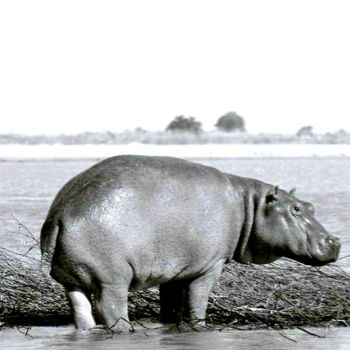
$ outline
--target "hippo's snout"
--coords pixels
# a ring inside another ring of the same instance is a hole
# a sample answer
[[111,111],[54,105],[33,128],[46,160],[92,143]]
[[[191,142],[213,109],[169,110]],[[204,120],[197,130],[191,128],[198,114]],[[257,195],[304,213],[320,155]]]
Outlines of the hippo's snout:
[[323,253],[323,257],[322,259],[325,263],[330,262],[335,262],[338,258],[341,246],[341,244],[339,238],[331,235],[327,235],[327,236],[322,243],[320,248]]

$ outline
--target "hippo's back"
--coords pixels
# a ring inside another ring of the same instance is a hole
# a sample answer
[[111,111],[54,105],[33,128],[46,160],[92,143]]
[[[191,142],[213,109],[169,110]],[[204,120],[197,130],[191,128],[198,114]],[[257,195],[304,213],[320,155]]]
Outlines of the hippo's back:
[[220,189],[229,190],[231,185],[225,174],[214,168],[172,157],[152,157],[127,155],[112,157],[100,162],[71,179],[60,191],[52,204],[49,215],[68,215],[72,216],[92,214],[92,209],[101,209],[106,204],[112,208],[137,202],[140,206],[145,199],[150,204],[154,199],[167,201],[189,200],[194,194],[199,201],[204,194],[214,189],[214,193],[222,195]]

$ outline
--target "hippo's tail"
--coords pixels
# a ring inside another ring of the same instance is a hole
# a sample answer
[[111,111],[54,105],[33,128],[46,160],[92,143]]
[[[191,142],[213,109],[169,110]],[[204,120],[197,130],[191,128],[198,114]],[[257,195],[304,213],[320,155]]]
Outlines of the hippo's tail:
[[57,238],[62,226],[59,222],[48,219],[44,222],[44,223],[41,230],[40,245],[42,257],[42,262],[47,263],[51,263],[51,262],[55,249]]

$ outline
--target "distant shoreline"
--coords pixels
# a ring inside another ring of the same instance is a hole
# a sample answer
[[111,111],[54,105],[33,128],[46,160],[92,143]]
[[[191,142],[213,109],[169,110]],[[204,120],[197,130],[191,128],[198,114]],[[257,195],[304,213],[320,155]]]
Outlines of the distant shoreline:
[[230,158],[287,158],[310,157],[350,157],[350,144],[338,145],[316,144],[216,144],[172,145],[153,145],[137,143],[132,143],[121,145],[63,145],[59,144],[53,145],[18,145],[14,144],[0,145],[0,160],[4,161],[9,160],[16,160],[69,159],[101,159],[117,155],[126,154],[135,154],[161,156],[172,156],[182,158],[217,158],[221,159]]
[[43,144],[48,145],[60,144],[67,145],[85,145],[89,144],[102,145],[126,145],[132,143],[138,143],[150,145],[166,145],[219,144],[350,144],[350,133],[344,130],[340,130],[334,133],[318,134],[311,133],[306,135],[298,136],[294,134],[275,134],[260,133],[254,134],[246,132],[233,132],[209,131],[196,133],[184,132],[150,131],[139,129],[133,131],[113,132],[84,132],[76,134],[42,135],[0,134],[0,145],[11,144],[34,145],[39,145]]

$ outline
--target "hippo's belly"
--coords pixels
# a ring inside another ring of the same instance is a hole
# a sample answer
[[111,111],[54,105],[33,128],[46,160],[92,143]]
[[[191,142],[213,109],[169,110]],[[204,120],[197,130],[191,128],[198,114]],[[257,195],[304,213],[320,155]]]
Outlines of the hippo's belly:
[[[91,258],[106,271],[111,270],[110,266],[118,266],[121,259],[126,261],[131,266],[134,277],[131,285],[131,289],[141,289],[162,283],[167,280],[184,278],[194,274],[199,274],[219,260],[227,256],[232,239],[231,234],[232,207],[223,199],[217,200],[215,192],[200,201],[193,187],[190,194],[186,191],[177,191],[176,196],[169,192],[160,192],[156,195],[148,196],[143,193],[131,191],[126,195],[120,196],[120,192],[105,202],[105,207],[94,210],[86,226],[80,229],[78,241],[84,242],[85,251],[89,251],[87,263],[91,264]],[[71,241],[67,245],[72,246]]]

